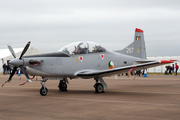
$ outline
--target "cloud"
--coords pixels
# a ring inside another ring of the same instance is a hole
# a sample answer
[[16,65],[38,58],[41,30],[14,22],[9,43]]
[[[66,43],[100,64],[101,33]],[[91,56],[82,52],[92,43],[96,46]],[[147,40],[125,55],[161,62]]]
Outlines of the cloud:
[[[6,43],[10,43],[13,47],[23,47],[28,41],[32,41],[32,46],[46,52],[58,51],[63,46],[72,42],[81,41],[94,41],[109,49],[113,50],[122,49],[133,41],[135,27],[143,29],[147,48],[147,54],[154,55],[179,55],[178,52],[171,52],[174,51],[178,51],[179,40],[180,36],[178,32],[180,31],[180,27],[179,23],[180,19],[180,7],[179,9],[180,1],[176,0],[171,1],[167,0],[153,0],[149,1],[137,0],[136,1],[132,0],[123,1],[115,0],[93,0],[89,1],[77,0],[68,0],[64,1],[58,0],[42,0],[28,0],[24,1],[18,0],[10,0],[6,1],[2,1],[0,5],[0,37],[1,41],[0,48],[6,48]],[[168,45],[171,49],[166,49]]]

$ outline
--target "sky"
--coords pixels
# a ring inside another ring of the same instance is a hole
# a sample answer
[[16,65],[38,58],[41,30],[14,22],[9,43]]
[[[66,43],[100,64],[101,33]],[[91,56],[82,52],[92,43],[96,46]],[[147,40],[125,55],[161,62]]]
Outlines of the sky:
[[0,49],[7,49],[7,42],[14,48],[22,48],[31,40],[31,46],[45,52],[55,52],[64,46],[73,42],[82,41],[90,41],[97,42],[107,49],[114,50],[120,50],[124,48],[128,45],[133,42],[135,32],[135,28],[141,28],[144,32],[144,37],[146,45],[147,56],[180,56],[180,0],[0,0]]

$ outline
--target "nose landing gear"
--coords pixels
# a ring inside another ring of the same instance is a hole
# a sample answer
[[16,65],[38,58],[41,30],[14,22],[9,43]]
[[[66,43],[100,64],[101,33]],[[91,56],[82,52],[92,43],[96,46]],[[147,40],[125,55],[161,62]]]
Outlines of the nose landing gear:
[[48,93],[48,89],[46,87],[42,87],[40,90],[40,94],[43,96],[44,96]]
[[40,90],[40,94],[43,96],[47,96],[45,95],[48,93],[48,89],[45,87],[45,83],[48,79],[43,78],[43,81],[41,83],[42,86]]

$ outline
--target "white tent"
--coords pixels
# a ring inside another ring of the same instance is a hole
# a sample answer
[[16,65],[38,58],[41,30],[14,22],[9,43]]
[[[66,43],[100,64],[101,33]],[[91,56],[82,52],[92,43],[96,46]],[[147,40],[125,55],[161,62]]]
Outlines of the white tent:
[[[13,59],[14,58],[10,52],[9,49],[0,49],[0,66],[1,64],[0,69],[0,73],[4,72],[3,71],[3,68],[2,67],[5,62],[7,65],[7,61]],[[32,47],[30,47],[27,51],[24,56],[27,55],[32,55],[45,53],[41,51]],[[14,51],[16,55],[16,57],[19,57],[21,54],[24,48],[13,48]]]

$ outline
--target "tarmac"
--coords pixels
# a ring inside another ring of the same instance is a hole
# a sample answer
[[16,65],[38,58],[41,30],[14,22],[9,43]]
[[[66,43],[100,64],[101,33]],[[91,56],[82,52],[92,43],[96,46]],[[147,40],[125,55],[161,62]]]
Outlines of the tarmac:
[[[109,120],[151,120],[176,120],[180,119],[180,75],[177,76],[173,75],[146,75],[149,77],[138,77],[134,80],[134,76],[130,76],[129,78],[125,76],[118,76],[117,80],[113,77],[105,77],[104,79],[108,86],[104,93],[96,94],[93,86],[96,82],[92,79],[77,79],[69,80],[68,88],[68,92],[59,92],[57,87],[60,80],[49,80],[46,82],[46,86],[48,89],[48,94],[45,96],[41,96],[39,92],[41,86],[40,82],[41,78],[39,77],[34,78],[33,83],[28,83],[23,86],[18,85],[26,81],[24,75],[19,76],[15,75],[12,81],[4,85],[4,87],[0,87],[0,120],[10,120],[14,119],[21,120],[57,120]],[[1,85],[8,79],[9,75],[0,75],[0,83]]]

